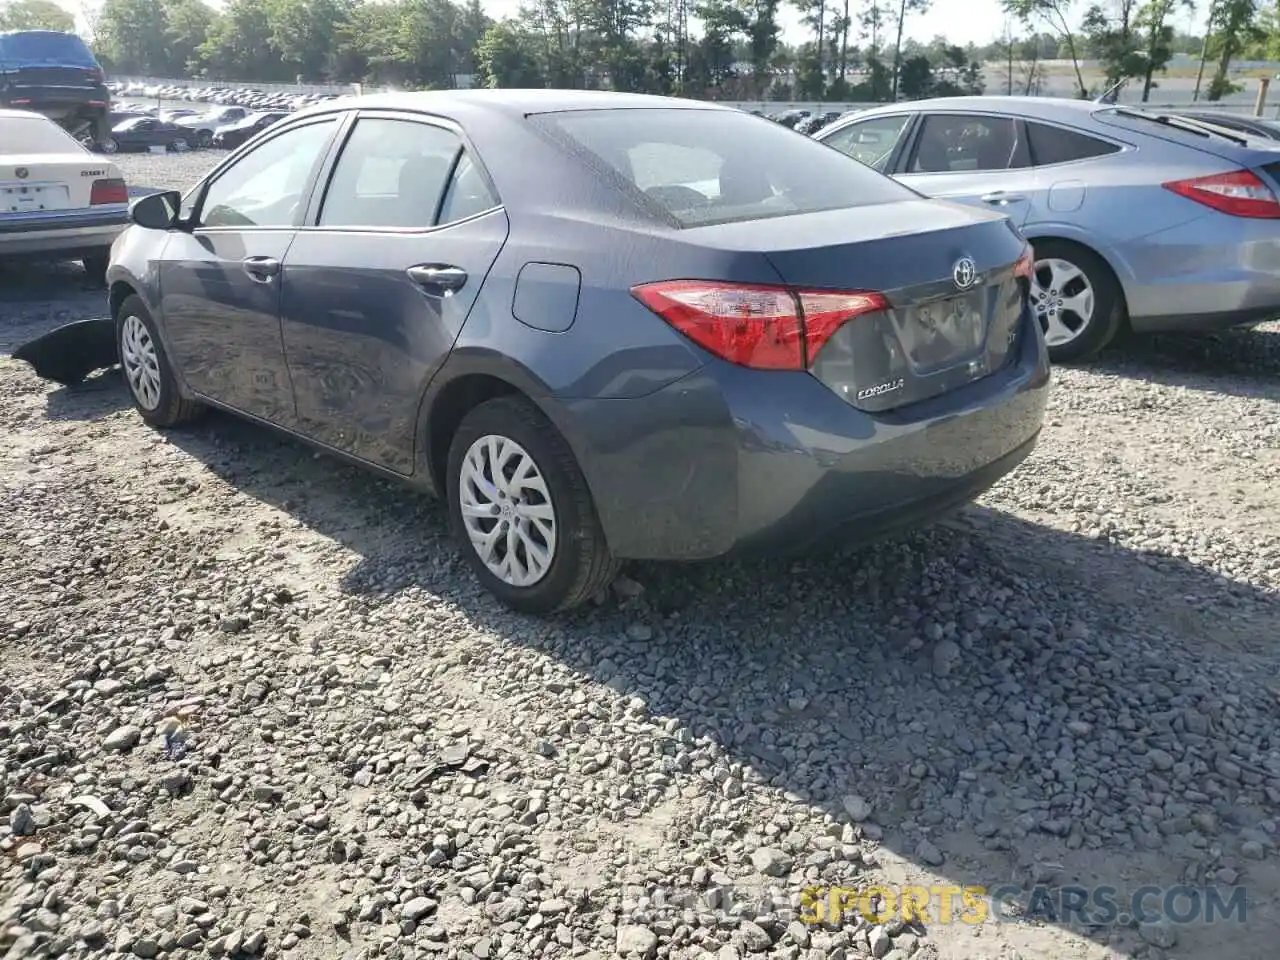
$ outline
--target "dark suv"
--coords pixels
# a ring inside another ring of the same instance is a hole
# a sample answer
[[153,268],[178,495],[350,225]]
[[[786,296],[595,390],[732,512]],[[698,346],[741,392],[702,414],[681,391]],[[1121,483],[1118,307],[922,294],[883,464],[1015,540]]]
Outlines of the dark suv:
[[110,98],[101,66],[83,41],[77,35],[55,31],[32,30],[26,31],[0,32],[0,106],[33,111],[49,117],[82,142],[103,143],[110,134],[109,112]]

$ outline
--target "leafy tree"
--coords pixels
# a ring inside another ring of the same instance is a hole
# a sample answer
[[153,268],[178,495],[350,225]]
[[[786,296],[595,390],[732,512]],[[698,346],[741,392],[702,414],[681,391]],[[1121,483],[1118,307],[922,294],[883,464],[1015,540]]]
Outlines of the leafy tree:
[[1209,88],[1208,99],[1213,102],[1240,88],[1229,80],[1230,64],[1251,40],[1255,40],[1260,34],[1257,24],[1258,11],[1257,0],[1220,0],[1211,16],[1210,48],[1218,60],[1216,71]]
[[545,86],[545,76],[539,58],[539,50],[536,40],[524,27],[510,20],[504,20],[489,27],[477,47],[476,54],[478,79],[481,85],[489,87],[536,88]]
[[1175,30],[1167,22],[1179,8],[1189,11],[1192,7],[1192,0],[1150,0],[1140,9],[1137,25],[1142,32],[1145,51],[1145,62],[1142,73],[1143,81],[1142,101],[1146,103],[1155,84],[1153,79],[1155,72],[1164,70],[1174,54]]
[[912,14],[925,12],[929,6],[929,0],[898,0],[898,11],[895,19],[896,27],[896,34],[893,63],[893,76],[891,96],[894,101],[898,99],[902,66],[903,35],[906,19]]
[[1077,86],[1077,94],[1082,98],[1087,97],[1088,93],[1080,66],[1076,32],[1071,25],[1073,0],[1002,0],[1005,11],[1029,24],[1036,22],[1042,23],[1060,40],[1073,64]]
[[70,33],[75,31],[74,16],[50,0],[12,0],[0,7],[0,30],[52,30]]

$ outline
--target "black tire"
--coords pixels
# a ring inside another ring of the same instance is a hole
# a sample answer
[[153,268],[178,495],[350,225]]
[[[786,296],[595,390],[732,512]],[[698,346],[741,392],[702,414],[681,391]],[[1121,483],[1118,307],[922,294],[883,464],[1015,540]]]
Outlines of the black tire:
[[1037,263],[1051,259],[1062,260],[1078,268],[1094,290],[1094,308],[1092,316],[1078,335],[1066,343],[1048,347],[1049,359],[1054,363],[1070,363],[1090,360],[1110,344],[1125,325],[1125,308],[1123,292],[1110,267],[1096,254],[1081,245],[1068,241],[1052,239],[1032,240]]
[[[175,427],[194,421],[204,413],[206,408],[196,401],[185,399],[179,391],[173,370],[157,333],[155,324],[142,300],[137,295],[131,295],[122,302],[115,316],[117,355],[120,359],[131,400],[144,421],[153,426],[162,428]],[[154,346],[159,376],[159,399],[154,408],[150,408],[140,400],[135,391],[125,362],[122,342],[126,320],[133,316],[141,321]]]
[[109,248],[100,254],[82,258],[84,269],[89,283],[95,286],[106,286],[106,273],[109,263]]
[[[522,613],[547,614],[580,606],[609,585],[620,567],[609,551],[586,481],[566,441],[541,411],[524,396],[504,396],[479,404],[464,417],[450,443],[447,470],[447,502],[451,528],[481,584],[507,606]],[[472,544],[463,521],[461,503],[461,473],[466,454],[475,441],[487,435],[503,436],[518,443],[533,460],[547,487],[556,522],[556,547],[547,573],[530,587],[508,584],[490,571]]]

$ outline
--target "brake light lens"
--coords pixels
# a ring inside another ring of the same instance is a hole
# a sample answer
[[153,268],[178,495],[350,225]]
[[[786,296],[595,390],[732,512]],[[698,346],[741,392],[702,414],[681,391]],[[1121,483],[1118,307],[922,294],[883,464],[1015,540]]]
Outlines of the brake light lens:
[[696,343],[721,358],[740,366],[765,370],[805,370],[811,364],[827,341],[846,323],[860,315],[889,308],[883,294],[864,291],[809,291],[780,286],[707,281],[682,280],[651,283],[632,288],[633,295],[643,304]]
[[128,192],[125,180],[117,178],[109,179],[96,179],[91,186],[90,205],[119,204],[128,202]]
[[1280,219],[1280,202],[1273,191],[1252,171],[1243,169],[1238,171],[1164,183],[1165,189],[1229,215],[1249,218]]

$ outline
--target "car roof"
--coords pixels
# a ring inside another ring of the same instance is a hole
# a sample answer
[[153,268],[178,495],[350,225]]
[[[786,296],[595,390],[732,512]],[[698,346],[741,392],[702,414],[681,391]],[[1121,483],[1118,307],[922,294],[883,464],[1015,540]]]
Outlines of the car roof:
[[446,115],[459,111],[489,111],[508,114],[513,117],[536,113],[574,110],[654,108],[704,110],[734,110],[734,108],[708,102],[653,95],[603,91],[536,89],[498,89],[477,88],[461,90],[383,93],[343,97],[306,109],[298,114],[350,108],[381,109],[438,112]]
[[1043,119],[1078,120],[1100,111],[1114,109],[1115,105],[1080,99],[1030,96],[960,96],[932,98],[884,105],[856,112],[857,117],[883,113],[934,111],[946,112],[963,111],[975,111],[1033,117]]
[[50,123],[55,122],[43,115],[32,111],[17,109],[0,108],[0,119],[36,119]]

